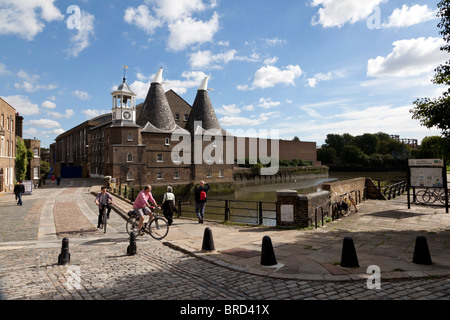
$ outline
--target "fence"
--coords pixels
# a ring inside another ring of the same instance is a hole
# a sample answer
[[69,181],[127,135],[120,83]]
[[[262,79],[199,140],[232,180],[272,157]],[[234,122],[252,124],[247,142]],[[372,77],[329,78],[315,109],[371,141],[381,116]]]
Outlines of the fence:
[[[250,224],[258,225],[275,226],[276,222],[277,202],[249,201],[231,200],[213,199],[209,199],[205,208],[205,218],[216,221],[227,222]],[[178,217],[191,217],[196,218],[195,207],[195,203],[183,203],[178,200]]]

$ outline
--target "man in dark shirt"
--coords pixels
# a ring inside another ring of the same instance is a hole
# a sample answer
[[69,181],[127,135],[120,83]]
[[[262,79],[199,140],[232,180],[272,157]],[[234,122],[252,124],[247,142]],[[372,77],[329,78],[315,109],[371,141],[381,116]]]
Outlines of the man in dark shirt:
[[17,205],[18,205],[22,206],[23,202],[22,201],[22,196],[25,192],[25,188],[22,182],[23,181],[18,181],[14,188],[14,192],[16,196],[16,200],[18,199]]
[[204,217],[204,212],[207,199],[206,200],[206,195],[210,187],[208,184],[201,180],[200,185],[200,186],[195,189],[195,199],[196,203],[195,208],[196,213],[199,220],[199,223],[203,223]]

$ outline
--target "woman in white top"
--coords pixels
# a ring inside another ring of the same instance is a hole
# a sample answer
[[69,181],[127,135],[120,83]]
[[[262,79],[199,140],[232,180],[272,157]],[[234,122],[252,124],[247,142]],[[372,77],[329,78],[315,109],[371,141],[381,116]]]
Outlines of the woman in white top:
[[169,226],[172,224],[173,220],[173,213],[177,211],[175,205],[175,196],[172,192],[172,188],[173,187],[169,186],[167,188],[167,192],[164,194],[163,199],[162,206],[164,215],[168,221]]

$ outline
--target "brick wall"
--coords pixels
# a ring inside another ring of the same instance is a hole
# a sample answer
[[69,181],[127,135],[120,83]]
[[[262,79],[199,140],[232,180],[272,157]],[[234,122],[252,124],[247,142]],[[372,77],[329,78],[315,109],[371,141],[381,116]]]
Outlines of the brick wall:
[[[302,228],[310,227],[315,224],[315,213],[317,208],[319,207],[323,208],[324,217],[330,214],[330,199],[328,191],[323,191],[307,194],[299,194],[294,190],[283,190],[277,192],[277,226],[294,226]],[[322,210],[318,209],[317,212],[318,214],[317,221],[322,220]]]
[[352,196],[356,198],[358,204],[364,197],[366,178],[362,177],[360,178],[356,178],[347,180],[339,181],[328,183],[322,184],[322,189],[330,192],[331,199],[330,199],[332,203],[339,200],[339,196],[345,193],[351,193]]

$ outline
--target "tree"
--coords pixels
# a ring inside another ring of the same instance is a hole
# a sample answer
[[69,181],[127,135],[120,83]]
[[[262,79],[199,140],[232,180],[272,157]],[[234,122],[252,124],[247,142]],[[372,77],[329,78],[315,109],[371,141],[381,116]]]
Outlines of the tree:
[[355,137],[354,141],[354,145],[355,145],[361,149],[364,153],[370,156],[371,155],[377,151],[378,143],[379,143],[379,139],[377,135],[368,133],[365,133],[365,134],[358,136]]
[[[417,99],[414,103],[415,107],[409,111],[413,114],[412,118],[420,121],[422,125],[428,128],[436,127],[441,131],[443,136],[450,138],[450,87],[441,97],[432,99],[428,98]],[[440,33],[447,44],[439,48],[443,51],[450,52],[450,0],[442,0],[437,4],[438,10],[437,17],[441,18],[440,22],[437,26],[441,29]],[[432,80],[433,84],[443,84],[449,86],[450,84],[450,60],[444,63],[446,64],[439,65],[435,70],[436,74]]]
[[337,157],[335,149],[328,147],[323,147],[317,150],[317,160],[318,160],[326,164],[333,164]]
[[31,150],[27,149],[23,140],[19,137],[17,137],[16,157],[15,160],[16,180],[19,181],[25,180],[27,172],[27,168],[29,161],[29,159],[31,159],[33,155]]

